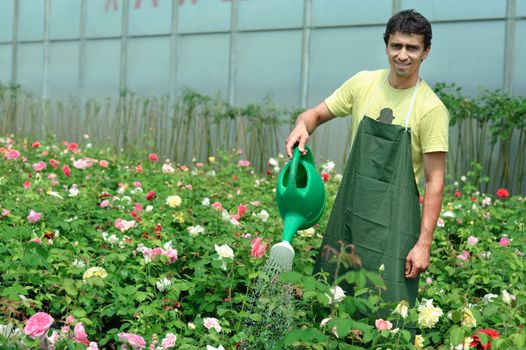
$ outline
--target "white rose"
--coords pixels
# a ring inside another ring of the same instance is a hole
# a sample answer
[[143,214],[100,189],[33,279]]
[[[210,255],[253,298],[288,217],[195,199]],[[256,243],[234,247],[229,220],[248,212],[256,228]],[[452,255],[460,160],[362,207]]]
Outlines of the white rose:
[[216,245],[215,244],[215,249],[220,259],[231,258],[231,260],[234,256],[234,252],[233,251],[228,245],[224,244],[220,246]]
[[345,296],[345,292],[341,287],[337,286],[335,287],[330,289],[331,295],[326,295],[329,299],[329,303],[331,304],[335,304],[340,302],[345,299],[346,295]]

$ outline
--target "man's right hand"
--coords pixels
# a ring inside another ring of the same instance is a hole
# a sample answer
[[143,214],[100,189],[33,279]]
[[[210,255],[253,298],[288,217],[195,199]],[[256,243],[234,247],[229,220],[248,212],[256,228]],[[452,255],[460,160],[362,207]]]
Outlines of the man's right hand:
[[292,159],[293,149],[296,145],[303,156],[306,154],[305,146],[307,141],[309,137],[309,134],[306,127],[304,122],[299,121],[295,127],[288,136],[286,140],[286,147],[285,145],[287,156]]

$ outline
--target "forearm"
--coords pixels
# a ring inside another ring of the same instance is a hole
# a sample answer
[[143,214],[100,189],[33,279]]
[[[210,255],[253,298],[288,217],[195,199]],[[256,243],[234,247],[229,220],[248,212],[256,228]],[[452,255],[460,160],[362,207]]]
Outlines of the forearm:
[[320,124],[320,119],[317,114],[313,109],[307,109],[307,110],[300,114],[297,119],[295,125],[297,127],[301,125],[306,128],[305,129],[310,136]]
[[423,202],[422,219],[419,238],[417,244],[430,249],[433,239],[433,235],[440,212],[442,204],[444,183],[442,176],[427,183],[425,187],[425,193]]

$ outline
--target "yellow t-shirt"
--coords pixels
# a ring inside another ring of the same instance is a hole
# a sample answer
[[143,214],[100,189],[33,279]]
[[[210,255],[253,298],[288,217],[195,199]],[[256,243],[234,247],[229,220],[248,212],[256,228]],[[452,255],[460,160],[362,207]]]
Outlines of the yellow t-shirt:
[[[402,89],[395,89],[385,80],[390,70],[378,70],[376,71],[362,71],[352,77],[342,85],[330,96],[326,98],[325,102],[330,112],[337,117],[352,115],[352,138],[356,135],[359,123],[365,114],[372,118],[385,120],[394,124],[405,126],[405,119],[409,110],[414,88]],[[448,110],[425,81],[421,80],[418,85],[411,115],[409,119],[409,126],[411,130],[412,155],[413,167],[417,184],[423,177],[423,153],[438,152],[448,152],[448,138],[449,116]]]

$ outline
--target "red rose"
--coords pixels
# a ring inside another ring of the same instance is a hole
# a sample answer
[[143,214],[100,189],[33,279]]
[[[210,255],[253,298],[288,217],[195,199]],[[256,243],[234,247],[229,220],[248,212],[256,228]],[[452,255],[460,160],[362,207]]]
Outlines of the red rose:
[[39,146],[41,145],[40,142],[36,141],[32,143],[32,147],[35,148],[41,147]]
[[330,177],[331,176],[327,173],[326,172],[322,172],[322,174],[321,172],[322,178],[324,182],[328,182],[328,181]]
[[71,176],[71,172],[69,167],[68,165],[64,165],[62,169],[65,176],[69,177]]
[[146,199],[149,201],[153,200],[156,196],[155,192],[153,191],[149,191],[146,196]]
[[148,159],[154,162],[158,162],[159,159],[158,158],[157,154],[153,153],[150,153],[148,157]]
[[460,198],[461,196],[461,192],[459,191],[455,191],[454,195],[455,197]]
[[78,152],[78,144],[76,143],[69,143],[67,146],[67,148],[68,150],[73,152],[76,153]]
[[499,197],[501,199],[505,199],[509,197],[509,193],[507,189],[503,188],[499,188],[497,191],[497,197]]
[[50,159],[49,162],[50,166],[55,169],[58,168],[59,164],[59,161],[58,161],[54,159]]
[[470,347],[474,347],[478,349],[489,349],[491,348],[491,344],[489,340],[488,341],[488,342],[484,344],[480,343],[480,339],[478,335],[475,333],[481,333],[485,334],[491,338],[496,339],[500,337],[500,335],[497,330],[489,329],[478,329],[480,330],[476,330],[474,335],[473,336],[473,340],[470,344]]

